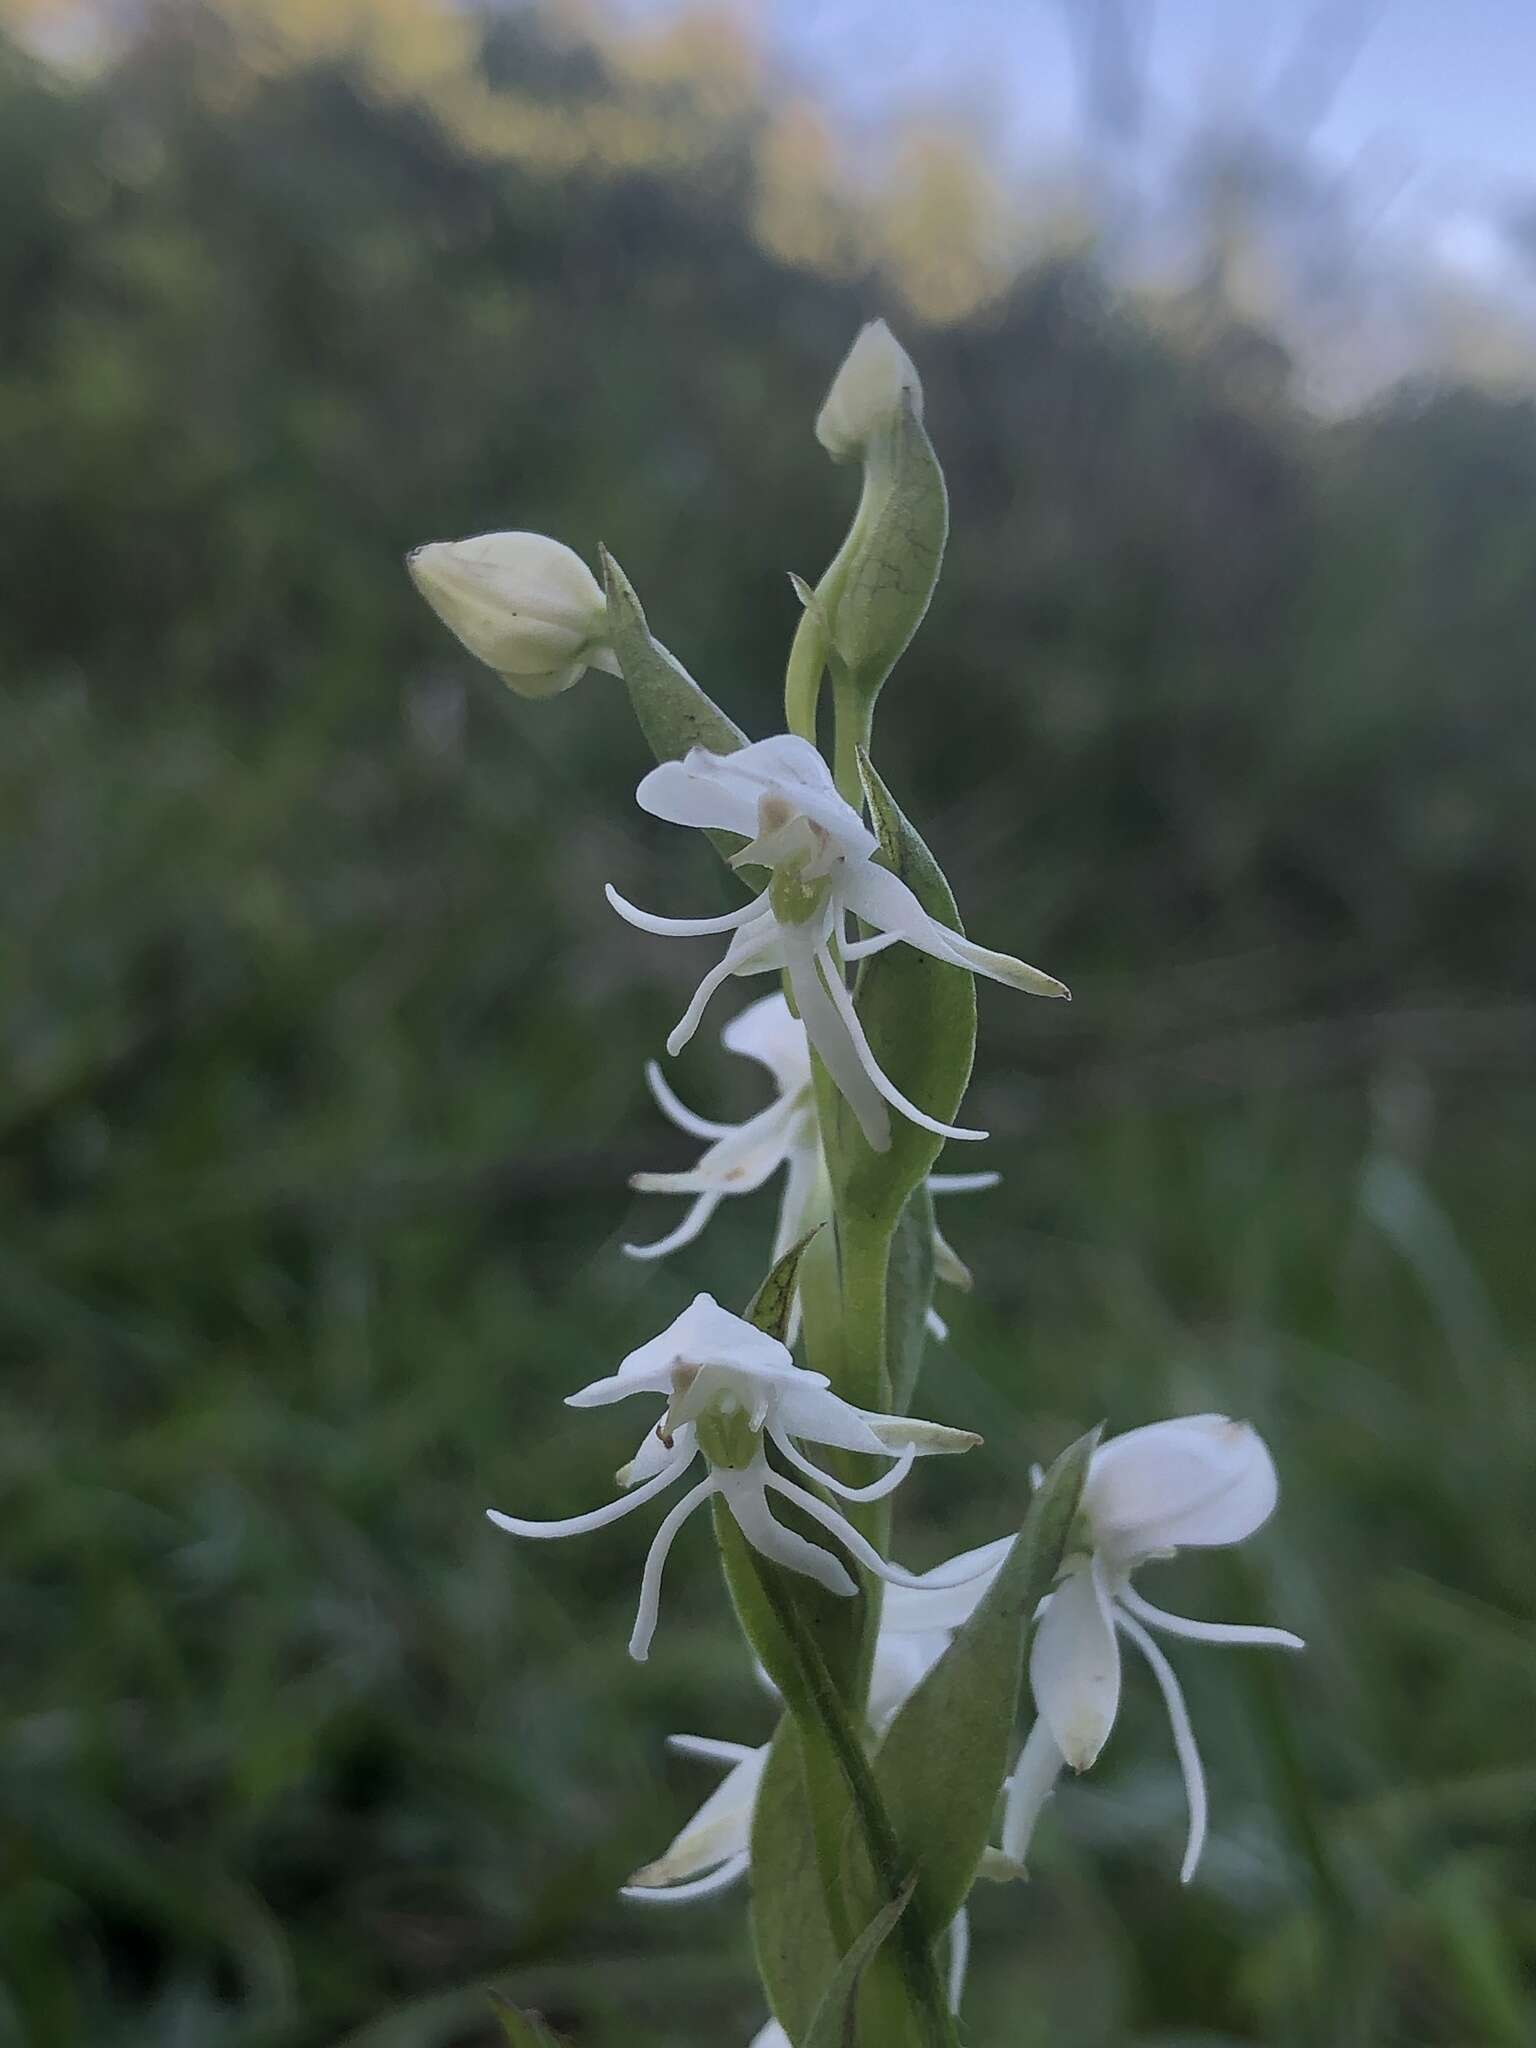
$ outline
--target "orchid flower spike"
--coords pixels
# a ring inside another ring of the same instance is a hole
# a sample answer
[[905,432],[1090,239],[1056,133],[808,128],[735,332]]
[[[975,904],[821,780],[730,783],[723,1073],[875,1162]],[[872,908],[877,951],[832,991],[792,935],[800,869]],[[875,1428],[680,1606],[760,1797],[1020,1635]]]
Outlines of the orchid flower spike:
[[[759,1062],[772,1076],[779,1092],[769,1106],[741,1124],[724,1124],[703,1119],[679,1100],[654,1061],[646,1063],[646,1079],[659,1108],[675,1126],[710,1143],[693,1167],[682,1173],[637,1172],[629,1184],[637,1191],[691,1196],[688,1211],[674,1229],[648,1245],[625,1244],[626,1255],[641,1260],[660,1259],[696,1240],[726,1197],[756,1192],[782,1166],[786,1171],[770,1258],[775,1264],[817,1219],[812,1213],[822,1194],[825,1169],[813,1093],[810,1054],[805,1031],[780,992],[756,1000],[727,1024],[721,1035],[726,1049]],[[934,1228],[935,1277],[968,1291],[971,1274],[940,1232]],[[934,1195],[980,1191],[998,1185],[999,1174],[930,1175],[927,1186]],[[941,1342],[948,1336],[944,1321],[930,1307],[927,1327]],[[799,1319],[797,1301],[790,1342]]]
[[[1204,1622],[1166,1612],[1142,1598],[1130,1581],[1141,1564],[1172,1557],[1179,1548],[1224,1546],[1245,1540],[1271,1516],[1279,1493],[1274,1465],[1265,1443],[1251,1426],[1213,1413],[1140,1427],[1104,1444],[1091,1458],[1075,1538],[1054,1591],[1041,1604],[1030,1659],[1031,1686],[1038,1713],[1008,1786],[1001,1849],[1014,1864],[1023,1864],[1036,1821],[1065,1764],[1081,1772],[1097,1759],[1116,1719],[1121,1683],[1119,1636],[1134,1644],[1151,1668],[1164,1700],[1186,1789],[1190,1823],[1180,1878],[1188,1883],[1198,1865],[1207,1826],[1207,1795],[1201,1759],[1177,1676],[1149,1630],[1202,1642],[1302,1649],[1300,1637],[1276,1628]],[[890,1593],[883,1608],[886,1628],[956,1628],[978,1604],[1012,1542],[1006,1538],[939,1568],[948,1583]]]
[[[491,1521],[514,1534],[545,1539],[581,1534],[619,1520],[670,1487],[703,1454],[707,1474],[667,1513],[647,1555],[629,1654],[644,1661],[656,1626],[664,1563],[686,1519],[719,1494],[746,1539],[764,1555],[840,1595],[853,1595],[857,1583],[836,1556],[778,1522],[770,1511],[770,1492],[791,1501],[828,1533],[864,1568],[892,1585],[920,1583],[885,1560],[842,1513],[768,1462],[767,1445],[818,1486],[854,1502],[883,1498],[903,1480],[916,1456],[968,1451],[980,1437],[933,1423],[861,1410],[832,1392],[827,1376],[797,1366],[786,1346],[701,1292],[663,1333],[626,1356],[616,1373],[567,1397],[572,1407],[604,1406],[643,1392],[664,1398],[663,1418],[616,1477],[625,1494],[591,1513],[549,1522],[531,1521],[488,1510]],[[867,1486],[851,1486],[825,1472],[800,1450],[800,1440],[896,1460],[889,1471]]]
[[[638,910],[609,885],[607,898],[622,917],[642,930],[670,937],[731,933],[726,953],[704,978],[666,1045],[674,1056],[692,1039],[710,998],[729,976],[785,971],[808,1038],[875,1150],[889,1149],[889,1106],[921,1127],[946,1138],[976,1140],[987,1133],[941,1123],[908,1099],[880,1068],[866,1037],[838,960],[855,961],[900,940],[949,964],[1037,994],[1066,997],[1065,986],[1031,966],[975,944],[932,918],[904,882],[874,859],[878,841],[836,789],[830,770],[815,747],[803,738],[784,734],[720,756],[696,747],[681,761],[665,762],[643,777],[636,795],[643,809],[670,823],[734,833],[747,841],[732,864],[769,868],[770,884],[742,909],[718,917],[673,920]],[[859,917],[876,935],[848,944],[847,919]]]
[[607,638],[605,595],[589,568],[569,547],[547,536],[523,532],[497,532],[459,541],[429,543],[407,556],[407,569],[424,599],[470,652],[495,670],[520,696],[545,697],[572,688],[589,666],[620,673]]

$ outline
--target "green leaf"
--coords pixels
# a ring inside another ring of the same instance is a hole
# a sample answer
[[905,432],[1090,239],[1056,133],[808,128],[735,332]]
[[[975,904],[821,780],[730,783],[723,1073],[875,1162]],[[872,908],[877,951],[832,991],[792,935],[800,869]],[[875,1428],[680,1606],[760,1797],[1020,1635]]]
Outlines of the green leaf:
[[1008,1769],[1018,1706],[1024,1644],[1039,1603],[1052,1586],[1075,1518],[1088,1465],[1100,1433],[1095,1428],[1057,1458],[1034,1497],[1023,1526],[984,1600],[898,1713],[875,1760],[875,1773],[905,1858],[919,1874],[917,1909],[932,1938],[948,1925],[971,1888],[987,1844],[998,1794]]
[[829,1984],[838,1967],[838,1953],[829,1928],[811,1824],[797,1732],[787,1717],[774,1737],[755,1805],[751,1843],[752,1925],[758,1968],[772,2011],[793,2041],[801,2040],[816,2014],[817,1988]]
[[858,1992],[865,1969],[900,1920],[911,1901],[918,1881],[915,1873],[904,1884],[899,1894],[880,1909],[843,1955],[820,2000],[800,2048],[854,2048]]
[[510,2048],[561,2048],[557,2038],[544,2024],[540,2016],[524,2012],[494,1991],[489,1994],[497,2018]]
[[607,608],[609,636],[643,734],[659,762],[682,758],[695,745],[717,754],[730,754],[747,743],[746,734],[714,703],[670,652],[652,637],[636,593],[616,561],[602,548],[600,554]]
[[909,396],[889,426],[873,436],[866,450],[862,497],[848,538],[824,578],[818,594],[836,654],[848,672],[850,684],[867,704],[876,695],[924,617],[940,572],[948,528],[947,498],[942,469]]
[[801,1259],[824,1225],[817,1224],[781,1257],[761,1284],[745,1312],[745,1319],[758,1329],[784,1343],[795,1296]]
[[927,1316],[932,1303],[934,1287],[934,1231],[932,1198],[923,1180],[913,1191],[903,1209],[892,1242],[887,1285],[887,1356],[894,1413],[908,1413],[921,1369],[927,1336]]
[[[969,1079],[975,1047],[976,1007],[972,975],[900,943],[874,956],[864,966],[855,995],[858,1013],[875,1056],[890,1078],[921,1108],[943,1122],[953,1121]],[[910,1194],[927,1177],[944,1141],[893,1112],[890,1150],[878,1154],[869,1147],[847,1105],[837,1098],[823,1128],[840,1220],[852,1216],[889,1236]],[[908,884],[927,913],[958,933],[962,929],[954,900],[941,870],[862,752],[859,764],[883,863]]]

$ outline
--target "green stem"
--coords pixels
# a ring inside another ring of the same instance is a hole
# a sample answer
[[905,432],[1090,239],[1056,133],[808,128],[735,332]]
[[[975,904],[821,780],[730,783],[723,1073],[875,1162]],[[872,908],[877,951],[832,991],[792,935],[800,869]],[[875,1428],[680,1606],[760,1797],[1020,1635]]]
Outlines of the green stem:
[[[843,1778],[883,1903],[899,1900],[907,1877],[896,1833],[887,1814],[862,1742],[849,1720],[818,1647],[777,1573],[758,1565],[759,1581],[804,1679],[800,1698],[789,1702],[793,1711],[814,1717],[814,1734],[824,1741]],[[903,1980],[928,2048],[958,2048],[958,2040],[930,1939],[914,1913],[906,1912],[897,1923],[892,1936]],[[821,1844],[818,1836],[818,1857],[828,1898],[829,1919],[846,1921],[839,1853],[830,1871],[820,1859]],[[809,1752],[814,1744],[802,1740],[802,1752]],[[845,1949],[849,1938],[839,1935],[839,1946]],[[808,1770],[808,1799],[813,1798]]]
[[893,1232],[879,1223],[839,1206],[836,1213],[843,1317],[843,1353],[845,1382],[838,1391],[861,1407],[888,1414],[892,1395],[887,1356],[887,1295]]
[[871,742],[874,699],[872,694],[858,688],[846,667],[834,656],[831,660],[834,694],[835,728],[834,776],[839,793],[861,817],[864,807],[863,786],[856,755],[861,747],[867,752]]

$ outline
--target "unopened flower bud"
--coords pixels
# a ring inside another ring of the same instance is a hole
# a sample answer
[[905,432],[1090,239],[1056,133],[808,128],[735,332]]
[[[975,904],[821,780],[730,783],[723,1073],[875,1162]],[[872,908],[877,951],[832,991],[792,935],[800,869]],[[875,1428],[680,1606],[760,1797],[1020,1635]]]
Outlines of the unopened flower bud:
[[899,417],[906,396],[917,419],[922,420],[923,391],[916,368],[882,319],[864,325],[835,377],[815,424],[816,437],[836,462],[860,456],[872,435]]
[[618,674],[618,664],[607,642],[606,608],[602,590],[586,564],[567,546],[549,537],[525,532],[497,532],[455,542],[431,543],[407,556],[408,571],[426,601],[469,651],[501,675],[517,694],[534,697],[551,696],[574,685],[590,665]]

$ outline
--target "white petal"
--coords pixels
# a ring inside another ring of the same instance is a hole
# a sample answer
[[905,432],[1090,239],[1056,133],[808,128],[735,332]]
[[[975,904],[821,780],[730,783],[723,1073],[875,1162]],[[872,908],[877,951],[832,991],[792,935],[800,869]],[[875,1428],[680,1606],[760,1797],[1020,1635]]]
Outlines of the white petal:
[[716,1482],[712,1474],[692,1489],[673,1507],[658,1529],[645,1561],[640,1598],[629,1646],[629,1655],[636,1661],[646,1661],[658,1616],[663,1572],[672,1544],[686,1521],[716,1490]]
[[756,830],[756,795],[748,784],[717,772],[730,757],[711,755],[703,749],[693,749],[684,760],[661,763],[642,778],[635,795],[640,808],[665,821],[685,826],[728,831],[750,839]]
[[772,1262],[777,1263],[807,1231],[813,1219],[809,1212],[822,1172],[820,1144],[813,1131],[811,1144],[795,1141],[788,1154],[788,1166],[771,1253]]
[[567,1395],[565,1404],[577,1407],[607,1405],[643,1390],[669,1399],[674,1391],[674,1373],[679,1364],[700,1365],[710,1363],[739,1365],[748,1370],[800,1372],[787,1349],[776,1340],[718,1304],[711,1295],[702,1291],[663,1331],[626,1355],[615,1373]]
[[1133,1557],[1187,1546],[1231,1544],[1253,1533],[1272,1513],[1279,1492],[1274,1466],[1266,1446],[1252,1426],[1210,1413],[1151,1425],[1112,1439],[1093,1455],[1083,1501],[1097,1538],[1116,1556]]
[[780,1389],[774,1410],[774,1425],[789,1436],[880,1457],[894,1456],[900,1445],[888,1448],[872,1428],[864,1413],[828,1388],[824,1380],[821,1385],[789,1384]]
[[789,2038],[777,2021],[771,2019],[754,2036],[747,2048],[792,2048]]
[[675,1126],[700,1139],[713,1140],[728,1136],[736,1129],[736,1125],[712,1122],[699,1116],[684,1105],[667,1082],[657,1062],[651,1060],[646,1062],[645,1077],[652,1094],[662,1111]]
[[616,1482],[626,1490],[649,1479],[672,1461],[681,1460],[685,1452],[691,1453],[694,1443],[694,1432],[689,1425],[674,1431],[670,1444],[664,1440],[656,1429],[648,1431],[635,1456],[615,1474]]
[[660,1472],[640,1486],[600,1508],[583,1515],[547,1521],[519,1519],[496,1510],[486,1509],[488,1519],[511,1534],[538,1539],[555,1539],[587,1533],[607,1526],[639,1508],[673,1483],[691,1461],[694,1452],[690,1446],[684,1454],[675,1455]]
[[768,903],[766,891],[736,910],[717,916],[701,918],[673,918],[647,912],[630,903],[609,883],[604,886],[607,900],[623,919],[639,929],[654,935],[680,937],[714,935],[736,930],[762,912]]
[[766,1478],[767,1486],[795,1503],[808,1515],[835,1536],[858,1562],[888,1585],[926,1591],[926,1582],[885,1560],[847,1518],[796,1484],[771,1471]]
[[953,1629],[961,1626],[980,1603],[1016,1539],[1010,1535],[952,1558],[931,1572],[919,1575],[911,1588],[893,1587],[885,1594],[882,1610],[882,1631],[902,1632]]
[[[859,1057],[855,1045],[832,1000],[818,964],[819,952],[813,940],[788,931],[783,934],[785,956],[792,989],[810,1042],[821,1059],[835,1088],[845,1098],[872,1149],[882,1152],[890,1148],[889,1114]],[[830,980],[840,981],[834,966],[830,971]]]
[[910,1121],[939,1136],[958,1141],[980,1141],[987,1139],[988,1132],[944,1124],[913,1104],[884,1073],[879,1066],[869,1045],[853,1001],[839,975],[833,970],[828,977],[828,992],[845,1026],[860,1064],[884,1099]]
[[1025,1866],[1033,1833],[1043,1807],[1055,1788],[1066,1762],[1042,1713],[1034,1722],[1023,1746],[1011,1778],[1007,1782],[1001,1841],[1002,1854],[1015,1864]]
[[691,1040],[714,993],[731,977],[765,971],[779,964],[781,952],[777,925],[765,911],[759,919],[736,931],[724,956],[702,979],[683,1015],[669,1034],[666,1043],[669,1054],[675,1057]]
[[719,1193],[702,1193],[692,1205],[675,1229],[661,1238],[643,1245],[626,1243],[621,1247],[628,1257],[642,1261],[659,1259],[695,1240],[701,1234],[723,1199]]
[[855,1580],[832,1554],[783,1526],[773,1517],[766,1498],[765,1468],[759,1466],[746,1473],[719,1473],[719,1488],[744,1537],[762,1554],[790,1570],[809,1577],[835,1595],[850,1596],[858,1590]]
[[1207,1830],[1207,1793],[1202,1763],[1179,1682],[1165,1655],[1145,1630],[1121,1610],[1117,1616],[1118,1626],[1146,1657],[1163,1696],[1184,1781],[1189,1817],[1187,1843],[1181,1870],[1181,1882],[1188,1883],[1196,1872]]
[[882,933],[848,942],[842,949],[845,961],[856,962],[876,955],[901,942],[901,933]]
[[921,1418],[889,1416],[864,1411],[864,1420],[887,1452],[910,1447],[918,1456],[964,1454],[984,1441],[978,1433],[932,1422]]
[[679,1754],[732,1766],[759,1752],[751,1745],[679,1732],[666,1738],[667,1746]]
[[732,1052],[753,1059],[768,1069],[782,1095],[796,1094],[811,1081],[811,1067],[805,1031],[799,1019],[793,1015],[782,992],[775,992],[752,1003],[731,1020],[721,1032],[722,1045]]
[[641,1872],[620,1889],[620,1896],[628,1900],[650,1904],[673,1904],[715,1896],[730,1888],[746,1875],[750,1864],[749,1852],[743,1851],[722,1863],[708,1875],[688,1881],[669,1883],[662,1880],[640,1882]]
[[912,890],[890,871],[867,861],[854,870],[851,863],[842,892],[846,902],[865,922],[895,934],[914,947],[946,963],[1029,993],[1065,998],[1070,993],[1060,981],[1018,959],[981,946],[940,923],[924,910]]
[[1070,1570],[1045,1603],[1037,1625],[1030,1657],[1030,1680],[1036,1704],[1062,1754],[1075,1771],[1090,1768],[1102,1749],[1115,1721],[1120,1689],[1120,1658],[1110,1607],[1095,1560]]
[[883,1476],[865,1486],[848,1485],[824,1471],[799,1451],[790,1437],[776,1429],[770,1432],[773,1441],[789,1463],[815,1482],[844,1499],[865,1503],[880,1499],[892,1492],[905,1479],[915,1457],[915,1451],[909,1447]]
[[957,934],[950,934],[951,953],[972,972],[1018,991],[1066,1001],[1071,1001],[1070,988],[1056,977],[1019,959],[980,945]]
[[854,809],[839,795],[831,770],[815,747],[807,740],[787,733],[756,742],[724,758],[724,772],[739,786],[754,791],[754,797],[777,796],[799,814],[814,821],[842,854],[862,860],[874,851],[878,843]]
[[769,1747],[747,1750],[677,1835],[662,1856],[633,1874],[629,1882],[634,1887],[672,1886],[748,1853],[753,1810]]
[[947,1343],[949,1335],[949,1327],[943,1317],[930,1305],[925,1314],[925,1330],[936,1342]]
[[1305,1648],[1304,1639],[1288,1631],[1259,1625],[1225,1624],[1202,1621],[1170,1613],[1147,1602],[1127,1583],[1114,1594],[1117,1604],[1145,1623],[1173,1636],[1214,1644],[1283,1648],[1301,1650]]
[[1001,1183],[1002,1177],[999,1172],[979,1172],[966,1174],[953,1174],[935,1173],[928,1175],[927,1186],[931,1194],[938,1195],[987,1191]]

